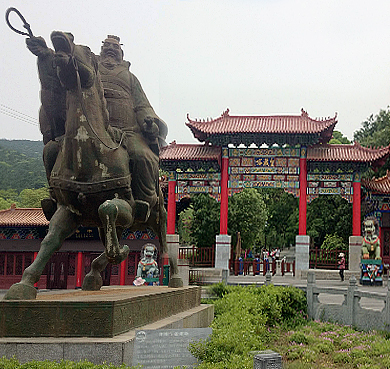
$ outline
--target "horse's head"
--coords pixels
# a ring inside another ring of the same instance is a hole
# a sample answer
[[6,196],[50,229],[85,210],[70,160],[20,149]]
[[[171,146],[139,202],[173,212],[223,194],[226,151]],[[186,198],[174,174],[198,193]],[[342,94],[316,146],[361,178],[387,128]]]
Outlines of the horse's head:
[[53,31],[50,37],[54,47],[56,53],[60,53],[60,52],[68,55],[72,55],[74,51],[75,44],[74,43],[74,37],[70,32]]
[[73,89],[77,87],[77,72],[79,75],[82,88],[90,88],[93,84],[97,71],[97,64],[96,59],[89,47],[75,44],[73,35],[71,33],[59,31],[53,31],[51,35],[51,40],[55,50],[55,63],[57,67],[60,80],[66,89]]

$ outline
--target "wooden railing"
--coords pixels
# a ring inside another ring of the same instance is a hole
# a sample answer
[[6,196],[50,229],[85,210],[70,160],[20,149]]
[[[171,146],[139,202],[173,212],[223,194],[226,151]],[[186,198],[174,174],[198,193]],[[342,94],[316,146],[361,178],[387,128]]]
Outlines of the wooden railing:
[[188,259],[190,267],[215,267],[215,251],[214,247],[200,248],[193,246],[191,247],[179,247],[179,259]]
[[316,248],[314,248],[309,250],[309,269],[329,269],[334,270],[338,269],[338,261],[340,260],[339,255],[341,252],[344,253],[346,261],[346,269],[348,269],[348,252],[341,250],[327,250]]

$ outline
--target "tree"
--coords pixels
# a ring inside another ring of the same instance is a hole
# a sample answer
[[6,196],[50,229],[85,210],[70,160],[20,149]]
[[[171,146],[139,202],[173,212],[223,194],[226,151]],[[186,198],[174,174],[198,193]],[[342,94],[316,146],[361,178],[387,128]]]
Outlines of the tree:
[[326,235],[325,239],[321,246],[321,249],[330,250],[347,250],[347,247],[342,238],[336,234],[331,234],[333,235],[327,234],[329,235]]
[[19,198],[18,206],[24,208],[37,208],[41,207],[41,202],[44,198],[48,198],[49,196],[48,188],[46,187],[42,187],[44,188],[34,189],[25,189],[21,191],[18,198]]
[[[354,133],[354,140],[359,142],[362,145],[366,147],[375,147],[388,146],[390,143],[390,109],[388,106],[386,110],[382,110],[376,115],[371,114],[371,115],[367,120],[362,123],[362,128],[355,132]],[[369,178],[373,176],[378,177],[385,176],[386,170],[390,169],[390,158],[388,158],[385,165],[376,172],[375,173],[371,170],[364,175]]]
[[179,215],[178,228],[178,232],[181,244],[185,244],[190,245],[194,243],[195,241],[191,231],[192,225],[194,218],[194,210],[192,205],[189,206],[189,207],[182,211]]
[[191,227],[191,231],[194,242],[199,247],[212,247],[215,243],[215,236],[219,233],[220,215],[219,211],[220,207],[218,203],[214,198],[207,194],[197,194],[192,197],[193,219]]
[[[253,249],[263,233],[267,219],[267,211],[263,196],[255,189],[244,189],[242,192],[234,194],[229,200],[228,230],[231,235],[236,236],[237,232],[240,232],[242,241],[242,249]],[[236,242],[233,236],[233,244]]]
[[345,136],[339,131],[335,131],[337,130],[333,131],[333,135],[331,140],[328,142],[331,144],[351,144],[351,143],[346,136]]
[[263,194],[268,212],[268,217],[266,230],[267,236],[267,246],[283,248],[290,246],[291,244],[295,244],[295,238],[298,233],[299,212],[298,205],[298,199],[292,195],[287,193],[282,189],[260,189],[259,191]]
[[342,238],[344,243],[348,244],[350,236],[352,232],[352,205],[338,195],[322,195],[312,201],[307,208],[307,234],[310,236],[316,247],[320,247],[323,243],[327,235],[336,235]]
[[385,110],[381,110],[377,115],[373,116],[373,114],[365,121],[362,124],[363,127],[354,133],[354,140],[358,141],[361,144],[368,147],[369,146],[376,147],[389,145],[390,141],[390,109],[389,107]]

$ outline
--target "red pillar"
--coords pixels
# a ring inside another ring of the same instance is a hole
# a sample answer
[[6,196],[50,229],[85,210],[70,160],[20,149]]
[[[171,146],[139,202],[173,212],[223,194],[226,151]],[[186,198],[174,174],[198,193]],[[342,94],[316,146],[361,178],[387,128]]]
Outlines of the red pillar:
[[125,282],[126,278],[127,258],[121,262],[120,265],[120,285],[122,286],[126,284]]
[[167,224],[167,234],[175,234],[176,212],[176,173],[174,172],[170,172],[168,186],[168,195]]
[[353,187],[353,224],[352,235],[355,236],[360,236],[361,234],[361,189],[360,174],[356,173],[354,174]]
[[221,188],[221,194],[220,215],[220,235],[227,235],[228,225],[228,159],[228,148],[222,148],[222,152],[221,175],[221,180],[220,184]]
[[[33,260],[34,262],[37,256],[38,252],[34,252],[33,256]],[[38,288],[38,283],[37,281],[34,285],[35,288]]]
[[307,151],[306,147],[301,147],[300,164],[300,173],[299,177],[300,183],[299,209],[299,235],[306,235],[307,215],[307,158],[306,160],[307,155]]
[[78,252],[77,254],[77,258],[76,277],[76,288],[81,288],[82,272],[83,265],[82,260],[83,262],[83,256],[82,252]]

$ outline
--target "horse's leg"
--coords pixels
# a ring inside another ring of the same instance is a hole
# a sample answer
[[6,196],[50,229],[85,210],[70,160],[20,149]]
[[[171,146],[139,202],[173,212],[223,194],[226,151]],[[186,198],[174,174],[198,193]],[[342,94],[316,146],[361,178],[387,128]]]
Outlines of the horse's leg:
[[4,299],[12,299],[16,300],[23,299],[35,299],[37,292],[33,285],[38,282],[45,266],[54,252],[60,249],[64,240],[75,232],[79,226],[78,217],[64,206],[60,205],[52,218],[49,225],[49,229],[48,233],[41,243],[40,249],[36,258],[34,261],[23,273],[21,281],[11,286],[4,297]]
[[109,262],[115,264],[119,264],[128,257],[129,249],[127,245],[125,245],[121,248],[118,240],[117,227],[123,228],[132,226],[133,220],[133,212],[131,207],[127,201],[116,198],[114,199],[105,201],[98,209],[99,216],[103,225],[105,253]]
[[167,243],[166,239],[167,225],[167,213],[165,209],[163,199],[163,195],[161,190],[159,187],[159,193],[158,202],[152,210],[151,215],[147,223],[157,235],[159,238],[163,253],[168,254],[169,258],[170,268],[170,272],[169,287],[183,287],[183,282],[179,275],[178,275],[177,256],[172,249],[169,249]]
[[[101,273],[107,266],[109,262],[107,257],[104,252],[93,260],[91,264],[91,269],[89,273],[85,276],[82,287],[82,290],[95,291],[100,290],[103,284],[103,279],[102,281]],[[101,228],[99,228],[99,235],[105,248],[106,241],[105,231]],[[117,227],[116,233],[120,238],[122,234],[124,229],[121,227]]]
[[[82,287],[82,290],[91,291],[95,291],[100,290],[103,284],[103,281],[101,276],[101,272],[106,268],[108,264],[108,260],[106,255],[103,251],[103,253],[93,260],[91,264],[91,269],[89,273],[85,276]],[[100,234],[100,228],[99,231]]]

